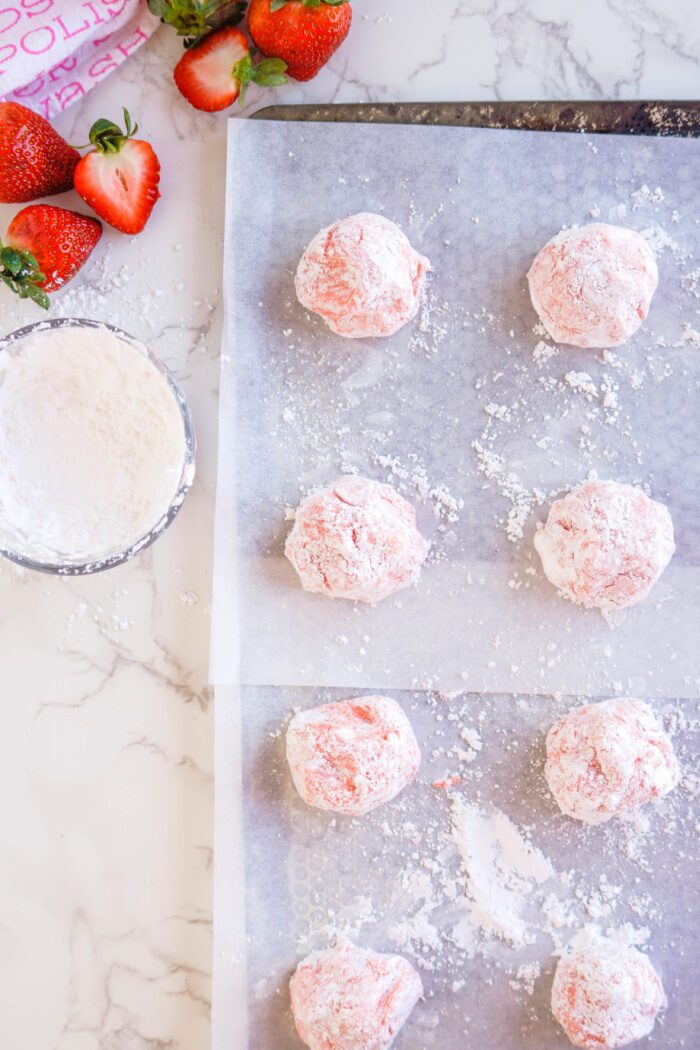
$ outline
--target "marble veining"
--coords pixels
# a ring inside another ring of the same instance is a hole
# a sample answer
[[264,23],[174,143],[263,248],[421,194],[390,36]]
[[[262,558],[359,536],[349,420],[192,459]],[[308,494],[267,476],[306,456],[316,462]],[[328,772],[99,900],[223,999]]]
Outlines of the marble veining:
[[[213,760],[211,696],[207,676],[215,465],[226,116],[198,114],[179,97],[169,76],[180,44],[162,28],[144,48],[56,122],[70,141],[83,142],[92,121],[128,107],[161,156],[163,197],[143,235],[132,239],[109,231],[83,274],[54,300],[54,314],[90,316],[113,322],[151,342],[179,377],[190,399],[199,437],[198,478],[173,529],[137,560],[100,577],[58,580],[0,565],[0,672],[3,689],[0,842],[0,1045],[39,1050],[206,1050],[209,1038]],[[271,102],[564,98],[691,98],[700,95],[700,52],[696,0],[590,0],[585,4],[546,0],[355,0],[351,37],[315,81],[262,94],[252,87],[244,114]],[[1,290],[2,332],[37,318],[37,311]],[[2,230],[15,209],[2,206]],[[54,203],[79,204],[69,193]]]

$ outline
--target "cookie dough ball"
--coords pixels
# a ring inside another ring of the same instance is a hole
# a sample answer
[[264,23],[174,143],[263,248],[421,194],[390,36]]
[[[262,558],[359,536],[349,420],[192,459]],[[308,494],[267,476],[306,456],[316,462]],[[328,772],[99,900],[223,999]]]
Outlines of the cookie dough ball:
[[639,488],[610,481],[589,481],[577,487],[562,499],[553,503],[546,523],[536,534],[534,540],[546,576],[562,595],[587,607],[610,609],[636,605],[645,598],[670,561],[675,549],[672,520],[666,506],[651,499]]
[[420,751],[411,726],[400,705],[390,698],[382,696],[370,696],[331,703],[297,713],[289,724],[286,740],[287,757],[295,786],[303,800],[309,805],[349,815],[360,816],[392,799],[416,776],[420,763]]
[[404,233],[390,220],[372,213],[360,213],[344,219],[318,233],[306,249],[299,263],[295,280],[296,292],[301,305],[321,316],[335,333],[350,338],[383,337],[393,335],[417,313],[426,272],[430,269],[430,262],[414,250]]
[[636,231],[622,227],[596,223],[561,232],[549,241],[536,256],[529,270],[528,279],[532,303],[542,323],[553,340],[581,347],[606,348],[622,345],[636,332],[645,318],[658,283],[658,271],[654,256],[645,239]]
[[297,510],[293,527],[286,541],[285,554],[296,570],[305,590],[331,597],[374,603],[416,582],[429,549],[429,542],[417,531],[415,509],[390,486],[361,477],[347,476],[339,478],[332,487],[304,499]]
[[669,793],[679,782],[679,769],[671,741],[646,703],[634,698],[615,698],[574,708],[551,728],[547,736],[545,775],[548,785],[560,808],[567,815],[594,826]]
[[311,954],[300,963],[290,981],[292,1011],[299,1036],[311,1050],[388,1050],[423,992],[421,979],[409,962],[400,956],[361,949],[344,940],[335,947]]
[[635,948],[602,941],[569,953],[561,958],[556,968],[552,989],[552,1012],[573,1045],[588,1050],[615,1050],[645,1037],[652,1031],[657,1015],[667,1004],[661,981],[649,959]]

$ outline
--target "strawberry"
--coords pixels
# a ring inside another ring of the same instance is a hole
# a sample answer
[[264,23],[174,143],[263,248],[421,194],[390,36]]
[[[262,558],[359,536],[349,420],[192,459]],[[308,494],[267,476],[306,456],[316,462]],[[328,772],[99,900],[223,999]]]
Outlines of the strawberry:
[[77,150],[68,145],[43,117],[24,106],[13,102],[0,102],[0,201],[4,203],[28,201],[72,189],[73,173],[80,156]]
[[185,48],[190,48],[199,39],[213,30],[221,28],[225,25],[235,25],[243,20],[247,6],[247,0],[148,0],[148,9],[165,24],[175,29],[179,36],[185,37],[184,44]]
[[264,54],[278,57],[286,62],[289,75],[299,81],[307,81],[314,77],[325,64],[347,36],[353,15],[348,0],[252,0],[248,14],[248,27],[254,42]]
[[49,306],[48,292],[55,291],[75,276],[93,250],[102,235],[102,224],[96,219],[68,210],[45,204],[26,206],[14,216],[7,230],[7,246],[0,245],[0,279],[22,298],[29,298],[45,309]]
[[181,57],[174,70],[174,78],[178,88],[185,98],[197,109],[212,112],[227,108],[240,96],[242,104],[247,86],[251,81],[263,86],[275,86],[287,82],[284,75],[285,63],[276,58],[265,59],[255,67],[250,57],[248,43],[243,33],[238,29],[228,26],[210,33]]
[[151,145],[145,141],[133,138],[138,130],[138,124],[132,128],[129,113],[124,108],[125,132],[109,120],[101,119],[95,122],[90,130],[89,139],[96,148],[81,158],[74,171],[74,186],[79,195],[104,220],[118,230],[131,234],[139,233],[144,227],[159,196],[160,163]]

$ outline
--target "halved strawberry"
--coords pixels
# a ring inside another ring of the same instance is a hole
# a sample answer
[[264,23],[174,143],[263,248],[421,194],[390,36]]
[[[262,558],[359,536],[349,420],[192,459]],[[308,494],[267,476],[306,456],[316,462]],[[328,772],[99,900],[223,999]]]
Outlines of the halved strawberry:
[[74,172],[74,186],[79,195],[103,219],[116,229],[129,234],[136,234],[143,229],[159,196],[160,162],[149,142],[131,137],[138,131],[138,124],[132,128],[129,113],[124,108],[125,132],[109,120],[102,119],[95,122],[91,128],[89,138],[95,149],[81,158]]
[[43,117],[24,106],[13,102],[0,102],[0,202],[23,202],[65,191],[72,188],[74,170],[80,158],[78,151],[69,145]]
[[44,204],[25,207],[15,215],[8,228],[5,247],[0,241],[0,280],[22,298],[30,298],[46,310],[49,305],[48,292],[54,291],[69,281],[83,265],[101,237],[102,225],[99,220],[68,210]]
[[183,95],[195,108],[210,112],[219,111],[228,107],[240,96],[242,103],[248,83],[253,82],[261,86],[277,86],[286,82],[284,74],[285,63],[278,59],[266,59],[254,66],[250,57],[248,41],[241,30],[228,26],[209,34],[189,50],[185,52],[175,67],[174,78],[178,88]]

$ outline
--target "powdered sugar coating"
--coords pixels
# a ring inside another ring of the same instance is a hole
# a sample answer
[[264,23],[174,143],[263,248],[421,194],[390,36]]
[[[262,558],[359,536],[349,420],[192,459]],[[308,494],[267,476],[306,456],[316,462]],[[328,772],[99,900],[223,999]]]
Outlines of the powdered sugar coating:
[[606,224],[595,223],[578,228],[563,231],[550,240],[535,257],[527,276],[533,305],[548,333],[557,342],[592,348],[607,348],[622,345],[636,332],[645,318],[658,283],[658,270],[654,256],[645,239],[635,230]]
[[357,476],[345,476],[338,479],[332,487],[305,498],[297,510],[293,527],[286,541],[285,554],[296,570],[305,590],[329,596],[374,603],[417,581],[430,544],[417,530],[415,509],[390,486]]
[[547,755],[544,776],[562,812],[594,826],[670,792],[679,782],[679,769],[671,741],[646,703],[636,698],[614,698],[608,700],[576,707],[550,729],[546,741]]
[[358,948],[343,939],[336,947],[313,953],[300,962],[290,982],[291,1005],[296,1026],[300,1037],[311,1050],[388,1050],[423,992],[422,982],[411,964],[402,957]]
[[385,337],[393,334],[417,314],[426,272],[430,269],[429,261],[413,249],[405,234],[390,219],[371,213],[360,213],[348,217],[319,232],[306,249],[299,263],[295,279],[296,293],[301,304],[321,316],[335,333],[350,338]]
[[652,1031],[657,1016],[667,1003],[661,981],[649,959],[635,947],[601,942],[564,955],[558,963],[554,977],[551,1000],[552,1012],[574,1046],[590,1050],[614,1050],[643,1038]]
[[366,696],[327,704],[297,713],[289,724],[286,740],[286,753],[295,786],[305,803],[319,808],[356,816],[363,815],[395,797],[415,776],[420,765],[420,751],[411,726],[401,706],[391,698],[380,696]]
[[635,605],[645,598],[670,561],[675,549],[672,519],[666,506],[650,499],[640,488],[609,481],[588,481],[553,503],[546,523],[535,535],[534,544],[540,556],[545,575],[563,596],[587,606],[605,609]]

